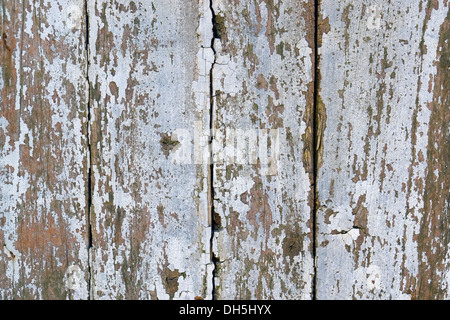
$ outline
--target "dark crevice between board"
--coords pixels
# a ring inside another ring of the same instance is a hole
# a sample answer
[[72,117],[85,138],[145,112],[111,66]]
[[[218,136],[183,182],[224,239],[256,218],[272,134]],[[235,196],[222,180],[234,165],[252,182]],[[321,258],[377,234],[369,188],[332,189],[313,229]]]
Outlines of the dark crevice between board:
[[217,222],[215,217],[214,196],[215,198],[214,185],[214,172],[213,149],[213,121],[214,119],[213,114],[214,110],[213,77],[213,71],[216,60],[216,52],[214,46],[215,39],[220,39],[220,32],[217,23],[217,17],[213,8],[213,0],[210,0],[209,6],[212,16],[212,26],[213,36],[211,40],[210,46],[213,52],[214,58],[209,74],[209,78],[210,112],[209,126],[210,132],[209,149],[210,169],[209,167],[210,175],[209,174],[210,182],[210,216],[211,226],[210,249],[211,261],[213,265],[212,278],[212,301],[217,299],[215,278],[217,274],[218,259],[213,249],[214,237],[217,227]]
[[312,244],[313,266],[312,293],[312,299],[317,300],[317,254],[316,250],[317,244],[317,226],[318,198],[317,182],[318,174],[318,150],[317,146],[318,142],[318,132],[319,110],[318,106],[319,82],[319,71],[318,66],[319,62],[318,47],[318,32],[320,31],[318,26],[319,12],[319,0],[314,0],[314,77],[313,111],[314,117],[313,122],[313,148],[312,152],[313,172],[313,208],[312,219],[313,223],[312,230]]
[[90,140],[91,132],[91,124],[90,126],[91,118],[91,106],[90,102],[91,96],[91,88],[89,76],[89,30],[89,21],[88,2],[89,1],[85,0],[84,5],[85,25],[86,29],[85,38],[85,47],[87,68],[86,69],[86,81],[88,86],[87,115],[87,144],[88,148],[87,153],[88,174],[87,181],[87,239],[88,261],[88,282],[87,284],[88,300],[91,300],[91,285],[92,279],[91,260],[92,236],[91,214],[92,200],[92,159],[91,138]]

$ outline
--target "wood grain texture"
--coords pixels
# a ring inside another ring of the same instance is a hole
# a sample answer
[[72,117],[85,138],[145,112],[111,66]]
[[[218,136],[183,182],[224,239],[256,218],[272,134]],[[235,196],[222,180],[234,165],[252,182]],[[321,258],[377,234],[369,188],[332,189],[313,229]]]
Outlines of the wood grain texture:
[[450,290],[449,217],[449,87],[448,80],[449,64],[448,47],[449,9],[447,1],[335,1],[323,0],[321,4],[319,67],[321,77],[319,94],[324,117],[323,147],[318,174],[318,229],[317,298],[322,299],[448,299]]
[[[212,61],[212,50],[207,48],[212,37],[212,23],[209,2],[196,0],[114,1],[99,0],[89,2],[88,10],[90,43],[89,50],[92,116],[91,123],[92,173],[93,190],[90,220],[92,224],[92,298],[97,299],[192,299],[197,296],[210,299],[212,291],[212,265],[210,257],[210,241],[211,233],[208,202],[209,193],[209,165],[196,161],[191,144],[196,134],[209,126],[209,72]],[[189,154],[183,158],[178,155],[182,148]]]
[[87,94],[85,40],[85,28],[82,17],[83,1],[0,1],[1,36],[0,53],[0,246],[0,299],[87,299],[88,293],[87,206]]
[[313,192],[312,188],[313,98],[314,26],[314,1],[259,1],[213,1],[217,38],[214,42],[216,60],[213,69],[213,85],[214,103],[213,108],[214,162],[214,214],[215,218],[214,251],[216,256],[215,291],[217,299],[311,299],[313,278],[312,223]]
[[449,85],[450,63],[449,0],[320,0],[88,0],[2,1],[0,10],[0,299],[347,299],[450,299],[450,172]]

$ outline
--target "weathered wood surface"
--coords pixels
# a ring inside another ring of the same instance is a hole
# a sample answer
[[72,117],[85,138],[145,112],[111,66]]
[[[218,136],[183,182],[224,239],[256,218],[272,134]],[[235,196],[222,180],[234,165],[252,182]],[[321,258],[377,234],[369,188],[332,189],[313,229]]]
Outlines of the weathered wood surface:
[[314,269],[312,251],[313,167],[312,162],[313,134],[312,125],[313,115],[314,1],[262,1],[213,1],[217,38],[214,42],[216,58],[213,68],[213,147],[215,159],[213,176],[215,231],[213,244],[216,261],[215,280],[215,291],[217,299],[311,299]]
[[48,0],[40,1],[1,1],[0,7],[0,299],[244,299],[449,299],[450,284],[449,219],[449,160],[450,156],[449,103],[449,5],[447,0],[413,1],[323,0],[316,3],[312,0],[135,0]]
[[0,7],[1,28],[0,63],[0,245],[0,299],[86,299],[88,295],[87,208],[87,94],[85,42],[85,27],[82,19],[83,1],[2,1]]
[[317,299],[411,299],[448,298],[450,288],[449,215],[449,82],[449,9],[447,1],[339,1],[323,0],[320,6],[319,35],[323,33],[321,41],[319,69],[321,74],[319,112],[324,130],[319,163],[318,180]]
[[[211,298],[213,265],[210,258],[210,216],[208,204],[209,190],[209,167],[194,157],[190,142],[205,127],[209,127],[209,73],[213,51],[209,48],[212,35],[212,21],[208,2],[195,0],[119,1],[89,1],[88,11],[89,23],[89,78],[91,86],[91,102],[92,198],[90,218],[92,225],[92,299],[192,299],[197,296]],[[181,148],[192,155],[178,156]],[[189,141],[180,142],[182,136]]]

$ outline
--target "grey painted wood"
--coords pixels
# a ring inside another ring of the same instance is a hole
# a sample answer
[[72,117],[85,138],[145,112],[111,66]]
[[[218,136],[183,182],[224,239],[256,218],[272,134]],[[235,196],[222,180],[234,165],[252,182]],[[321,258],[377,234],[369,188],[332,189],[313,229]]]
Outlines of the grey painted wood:
[[214,41],[216,59],[213,69],[213,90],[214,98],[213,113],[214,157],[214,212],[216,229],[213,242],[216,259],[215,282],[216,298],[224,299],[311,299],[314,269],[312,252],[312,211],[313,203],[312,174],[313,110],[314,10],[313,1],[212,1],[219,38]]
[[448,299],[450,278],[449,227],[450,176],[449,85],[449,9],[447,0],[335,1],[292,0],[135,0],[0,1],[0,299],[314,299]]
[[[209,77],[211,49],[203,48],[210,44],[212,26],[209,3],[202,1],[159,0],[155,1],[91,1],[88,8],[90,45],[89,50],[92,116],[91,123],[92,173],[92,205],[90,217],[92,225],[92,298],[97,299],[192,299],[197,296],[210,299],[212,292],[212,263],[210,257],[210,216],[208,204],[209,165],[195,160],[192,144],[198,128],[209,127]],[[191,155],[180,155],[186,144]]]
[[83,16],[83,1],[58,0],[41,2],[27,1],[1,1],[0,10],[0,185],[0,299],[88,299],[87,198],[88,149],[87,144],[87,95],[85,37],[85,28]]
[[410,299],[448,298],[450,277],[448,244],[449,173],[448,168],[449,150],[448,21],[448,1],[324,1],[320,5],[322,41],[319,45],[320,97],[324,129],[318,174],[318,183],[317,298],[324,299]]

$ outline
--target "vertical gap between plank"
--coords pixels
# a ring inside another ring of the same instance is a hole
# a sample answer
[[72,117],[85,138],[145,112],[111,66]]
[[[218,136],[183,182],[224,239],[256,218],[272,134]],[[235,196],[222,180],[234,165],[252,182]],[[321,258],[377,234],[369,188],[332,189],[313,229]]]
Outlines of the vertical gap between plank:
[[92,161],[91,138],[91,106],[90,102],[91,96],[91,86],[89,76],[89,67],[90,63],[89,58],[90,58],[89,51],[89,23],[88,0],[85,0],[84,3],[85,25],[86,29],[85,38],[86,66],[86,79],[88,87],[87,112],[87,143],[88,147],[87,154],[88,171],[87,184],[87,233],[88,267],[88,282],[87,286],[88,292],[88,300],[91,300],[91,286],[92,280],[91,259],[92,237],[91,212],[92,200]]

